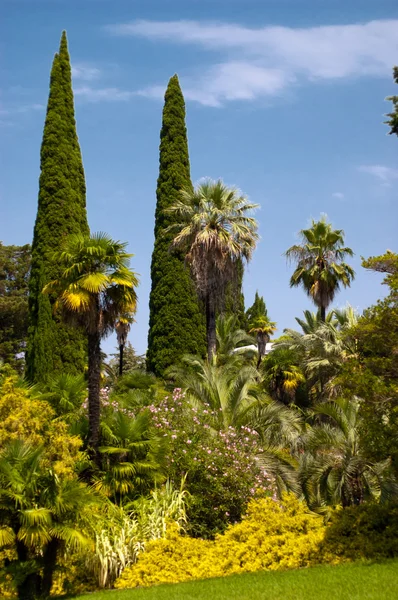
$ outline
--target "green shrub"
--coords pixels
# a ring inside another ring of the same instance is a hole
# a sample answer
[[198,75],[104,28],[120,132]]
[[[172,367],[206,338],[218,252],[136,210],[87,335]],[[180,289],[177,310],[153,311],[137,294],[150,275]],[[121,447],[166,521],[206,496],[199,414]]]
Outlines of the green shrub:
[[363,504],[363,505],[337,510],[333,515],[326,531],[324,540],[322,544],[322,550],[327,556],[332,555],[344,558],[348,560],[356,560],[360,559],[377,560],[398,556],[398,505],[389,504]]

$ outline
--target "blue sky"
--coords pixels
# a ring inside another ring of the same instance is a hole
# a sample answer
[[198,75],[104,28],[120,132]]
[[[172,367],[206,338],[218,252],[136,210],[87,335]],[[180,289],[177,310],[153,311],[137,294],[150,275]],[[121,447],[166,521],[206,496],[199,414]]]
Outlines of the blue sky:
[[[148,325],[149,272],[152,249],[159,137],[163,96],[168,79],[177,71],[186,99],[192,179],[222,177],[226,183],[237,186],[262,208],[257,214],[261,240],[245,276],[244,288],[247,306],[252,303],[256,288],[265,298],[271,318],[278,322],[278,332],[295,325],[294,317],[312,306],[302,290],[289,290],[290,268],[281,254],[297,240],[297,232],[325,212],[335,227],[345,229],[347,243],[357,253],[352,263],[358,274],[351,288],[340,293],[335,302],[339,307],[349,302],[360,311],[382,296],[381,278],[360,268],[360,257],[397,249],[398,139],[388,135],[383,115],[391,109],[384,97],[398,92],[392,80],[392,66],[398,63],[398,6],[395,1],[375,0],[349,2],[337,0],[152,0],[141,1],[104,0],[3,0],[1,4],[0,57],[1,88],[0,103],[0,239],[6,244],[31,242],[37,203],[39,156],[51,64],[63,28],[67,30],[73,68],[77,123],[86,174],[89,223],[93,231],[102,230],[126,242],[135,255],[131,264],[141,277],[138,314],[129,339],[140,353],[145,351]],[[104,343],[105,351],[112,351],[113,338]]]

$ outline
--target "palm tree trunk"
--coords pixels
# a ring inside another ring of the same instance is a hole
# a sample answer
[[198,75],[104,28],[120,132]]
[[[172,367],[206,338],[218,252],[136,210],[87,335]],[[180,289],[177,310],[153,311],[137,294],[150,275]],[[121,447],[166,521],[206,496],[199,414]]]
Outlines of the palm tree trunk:
[[326,319],[326,310],[325,306],[322,305],[320,308],[320,317],[322,322],[325,323]]
[[208,361],[211,363],[216,352],[216,323],[215,302],[210,292],[206,298],[206,322],[207,344],[207,349]]
[[257,344],[258,352],[257,369],[258,369],[261,363],[262,359],[265,355],[266,351],[266,345],[270,338],[269,337],[266,333],[258,331],[257,334]]
[[[30,573],[22,580],[17,583],[17,590],[18,600],[35,600],[38,596],[38,573]],[[18,540],[16,543],[16,547],[18,562],[21,567],[28,561],[29,557],[27,548],[23,542]]]
[[123,358],[124,344],[120,344],[119,347],[119,375],[121,376],[123,373]]
[[43,570],[42,587],[42,591],[41,595],[43,599],[49,598],[53,582],[53,577],[57,559],[57,555],[59,544],[59,540],[53,538],[47,545],[44,553],[43,560],[44,566]]
[[89,430],[88,443],[90,451],[93,453],[93,458],[98,462],[99,429],[100,431],[100,387],[101,365],[100,335],[98,331],[88,334],[88,394]]

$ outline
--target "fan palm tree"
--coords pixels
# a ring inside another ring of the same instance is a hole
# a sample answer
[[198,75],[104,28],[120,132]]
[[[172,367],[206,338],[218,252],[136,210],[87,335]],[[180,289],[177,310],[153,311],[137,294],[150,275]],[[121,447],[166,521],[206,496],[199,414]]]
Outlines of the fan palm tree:
[[322,321],[326,321],[326,310],[339,290],[341,286],[348,287],[355,276],[353,269],[344,261],[346,256],[354,256],[351,248],[344,246],[344,231],[332,229],[332,225],[328,223],[324,215],[319,221],[312,220],[311,227],[300,231],[302,245],[293,245],[286,251],[285,256],[298,264],[290,280],[290,287],[296,287],[302,285],[307,294],[311,297],[315,305],[319,307]]
[[249,426],[257,430],[261,437],[269,443],[276,444],[276,433],[290,446],[291,440],[287,434],[288,430],[294,438],[298,429],[298,420],[294,415],[294,411],[285,407],[281,403],[272,401],[261,389],[258,379],[258,372],[253,366],[238,364],[233,361],[228,364],[219,366],[194,357],[185,357],[183,366],[174,368],[172,372],[177,384],[186,394],[189,402],[209,406],[214,413],[211,425],[215,430],[227,430],[230,426],[234,427]]
[[148,492],[148,487],[154,483],[158,483],[164,480],[162,470],[164,466],[163,462],[165,451],[164,440],[160,439],[151,429],[150,411],[141,412],[135,417],[128,413],[121,411],[114,411],[102,425],[103,437],[106,445],[100,447],[105,469],[102,475],[98,480],[97,487],[118,502],[125,496]]
[[270,352],[262,364],[262,372],[264,375],[264,379],[270,394],[276,400],[288,404],[294,401],[297,405],[297,399],[295,400],[296,393],[299,387],[304,385],[306,381],[305,377],[300,366],[300,358],[299,353],[292,350],[288,347],[279,345],[277,341]]
[[31,395],[36,395],[50,403],[57,415],[69,423],[75,421],[84,401],[87,396],[87,383],[83,374],[79,375],[73,375],[66,373],[52,375],[45,384],[38,383],[31,387]]
[[90,507],[100,502],[100,498],[84,484],[75,479],[58,477],[52,470],[41,468],[42,448],[33,446],[21,440],[15,440],[8,443],[0,453],[0,547],[15,547],[18,560],[7,565],[7,569],[16,576],[18,595],[19,600],[45,599],[49,597],[55,568],[59,552],[64,548],[71,550],[84,547],[90,542],[81,532],[81,525],[87,518]]
[[259,368],[262,360],[266,353],[266,345],[270,340],[271,336],[276,330],[276,323],[271,321],[270,320],[267,314],[265,314],[256,318],[253,322],[249,324],[249,333],[255,333],[256,335],[258,354],[257,365],[257,369]]
[[175,234],[173,243],[174,247],[183,249],[186,253],[186,260],[191,269],[199,296],[203,299],[205,305],[207,337],[208,359],[211,360],[216,351],[216,316],[217,308],[223,305],[226,285],[234,276],[238,259],[250,260],[258,239],[256,219],[248,215],[258,206],[249,202],[237,190],[226,187],[222,181],[207,180],[194,190],[187,188],[181,191],[180,199],[166,210],[173,215],[176,222],[167,229]]
[[120,318],[132,317],[136,309],[137,298],[135,289],[138,284],[137,276],[129,267],[129,262],[132,255],[125,252],[127,244],[115,241],[102,232],[89,237],[78,235],[69,237],[60,251],[55,253],[52,258],[62,267],[62,273],[59,279],[51,282],[45,286],[43,292],[56,294],[55,310],[60,309],[65,319],[86,330],[88,339],[88,366],[89,446],[95,454],[99,443],[100,413],[101,339],[113,331]]
[[123,358],[124,348],[127,341],[127,337],[131,327],[131,323],[128,317],[122,318],[116,323],[115,328],[117,337],[117,341],[119,349],[119,375],[121,376],[123,373]]
[[363,503],[367,499],[385,501],[398,494],[398,488],[391,471],[389,459],[374,464],[367,456],[365,449],[361,443],[361,430],[364,426],[360,411],[360,401],[357,397],[350,399],[339,399],[318,405],[314,412],[328,419],[309,430],[304,440],[305,452],[301,462],[300,477],[306,498],[310,506],[317,507],[340,504],[344,507]]

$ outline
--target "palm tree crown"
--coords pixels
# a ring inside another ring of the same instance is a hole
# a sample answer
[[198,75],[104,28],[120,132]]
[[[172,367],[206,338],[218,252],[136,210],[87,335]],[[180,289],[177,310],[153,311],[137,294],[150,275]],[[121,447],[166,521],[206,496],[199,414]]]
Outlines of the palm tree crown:
[[173,214],[177,222],[167,230],[175,233],[173,246],[183,248],[186,252],[186,259],[191,268],[198,292],[205,302],[206,306],[208,349],[209,358],[214,354],[216,345],[215,322],[216,307],[223,303],[226,284],[233,278],[235,271],[235,262],[242,257],[249,262],[258,239],[256,219],[248,215],[258,206],[251,203],[235,189],[227,188],[222,181],[206,180],[194,190],[188,188],[181,191],[180,199],[167,209],[167,212]]
[[333,300],[341,285],[345,287],[349,286],[355,275],[353,269],[344,262],[345,256],[354,256],[351,248],[344,246],[344,231],[332,229],[332,225],[328,223],[324,215],[319,221],[312,220],[311,228],[299,231],[302,241],[302,245],[294,245],[287,250],[285,254],[287,258],[296,262],[297,266],[290,280],[290,287],[302,285],[307,293],[321,310],[321,319],[325,320],[326,309]]
[[52,281],[44,288],[44,293],[57,293],[57,306],[70,318],[84,325],[88,332],[99,332],[103,338],[114,329],[116,323],[121,315],[133,315],[136,309],[137,296],[135,288],[138,284],[138,277],[129,267],[129,260],[134,255],[124,252],[127,244],[113,240],[104,233],[98,233],[88,237],[77,235],[68,238],[63,248],[52,257],[63,269],[61,276],[58,280]]
[[57,297],[55,305],[64,317],[78,326],[84,326],[88,336],[88,393],[89,415],[89,447],[98,454],[100,415],[101,339],[110,333],[120,320],[132,322],[137,302],[136,287],[138,283],[137,275],[129,269],[129,262],[132,255],[125,252],[126,244],[113,240],[103,232],[89,237],[80,235],[72,236],[66,240],[63,248],[52,257],[62,268],[61,277],[51,282],[44,288],[43,293],[55,293]]

